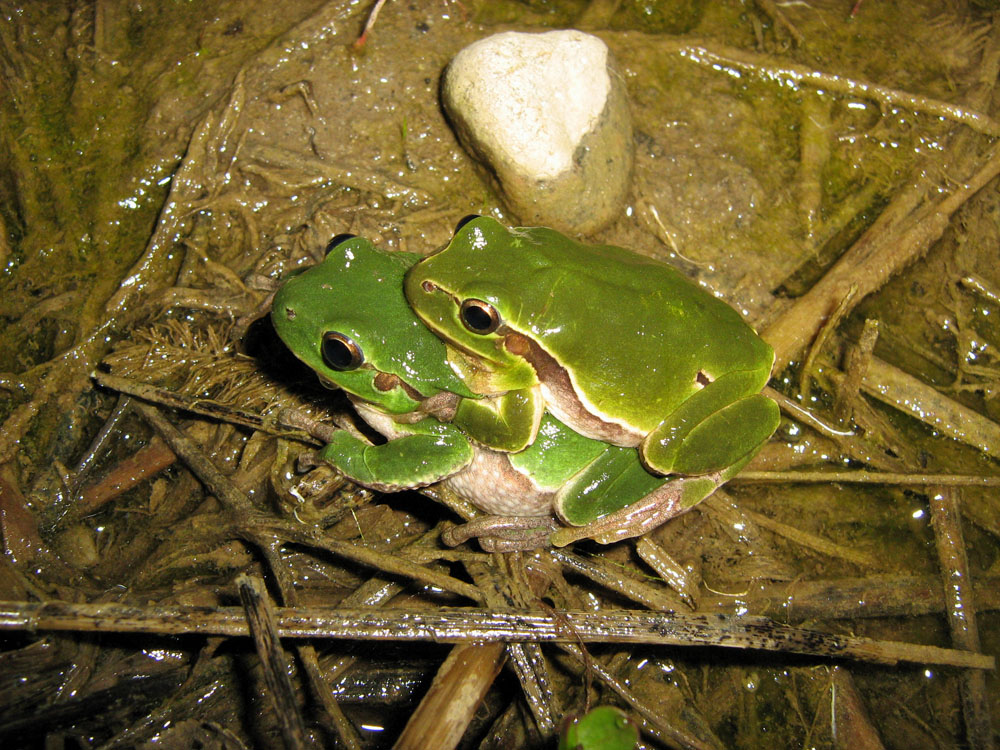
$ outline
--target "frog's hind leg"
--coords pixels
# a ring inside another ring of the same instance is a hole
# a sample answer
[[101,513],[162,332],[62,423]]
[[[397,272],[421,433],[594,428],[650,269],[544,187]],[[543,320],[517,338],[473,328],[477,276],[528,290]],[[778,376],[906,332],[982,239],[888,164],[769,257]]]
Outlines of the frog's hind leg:
[[701,475],[723,470],[753,456],[775,431],[779,423],[780,413],[776,403],[762,394],[754,391],[756,373],[736,372],[718,379],[696,393],[649,434],[640,447],[640,455],[648,470],[661,474]]
[[454,547],[472,538],[477,538],[482,549],[487,552],[504,552],[533,549],[546,546],[548,542],[548,536],[559,526],[553,517],[523,516],[504,516],[482,515],[458,526],[445,530],[440,537],[447,546]]
[[639,500],[582,526],[562,528],[548,537],[553,546],[564,546],[580,539],[592,538],[604,545],[641,535],[657,527],[666,521],[685,512],[714,492],[731,474],[727,471],[699,477],[679,477],[662,481],[661,485]]

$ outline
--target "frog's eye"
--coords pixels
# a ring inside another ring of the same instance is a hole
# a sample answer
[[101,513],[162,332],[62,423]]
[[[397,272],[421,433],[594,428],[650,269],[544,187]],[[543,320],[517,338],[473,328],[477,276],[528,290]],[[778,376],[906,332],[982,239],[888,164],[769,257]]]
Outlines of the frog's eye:
[[480,218],[480,214],[469,214],[457,222],[454,232],[456,233],[460,230],[467,224],[476,218]]
[[328,255],[336,246],[347,240],[355,237],[356,235],[348,233],[342,233],[333,237],[325,248],[324,256]]
[[324,334],[321,346],[321,354],[324,363],[333,370],[342,371],[354,370],[361,366],[364,362],[363,352],[358,344],[348,337],[338,332],[331,331]]
[[463,301],[460,310],[460,319],[467,329],[476,334],[485,335],[491,333],[497,329],[501,322],[499,314],[495,308],[487,302],[473,298]]

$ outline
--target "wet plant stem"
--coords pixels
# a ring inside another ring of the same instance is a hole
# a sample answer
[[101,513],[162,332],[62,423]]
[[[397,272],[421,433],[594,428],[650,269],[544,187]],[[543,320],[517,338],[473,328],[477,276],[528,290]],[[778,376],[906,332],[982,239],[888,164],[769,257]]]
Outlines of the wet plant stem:
[[[418,612],[403,610],[349,610],[327,607],[276,607],[279,635],[283,638],[330,638],[354,640],[429,641],[460,644],[473,641],[655,644],[687,647],[702,646],[775,651],[886,664],[906,662],[976,669],[995,669],[995,658],[989,655],[961,650],[835,634],[785,625],[763,617],[667,613],[640,610],[564,611],[556,613],[530,611],[502,612],[457,608]],[[0,631],[38,630],[95,632],[196,633],[246,637],[250,633],[242,608],[190,606],[146,607],[116,604],[88,604],[51,602],[0,602]]]
[[1000,476],[901,473],[883,472],[872,472],[860,470],[793,471],[743,471],[730,482],[735,483],[743,482],[758,483],[828,483],[832,482],[908,486],[931,486],[938,485],[949,486],[1000,487]]
[[[953,644],[957,648],[977,652],[981,650],[977,621],[976,607],[972,590],[970,573],[962,529],[959,491],[953,488],[940,488],[938,492],[933,492],[930,501],[931,520],[934,533],[948,620]],[[995,744],[990,715],[990,704],[984,674],[967,673],[960,676],[960,692],[969,746],[982,750],[993,750]]]
[[244,575],[237,578],[237,585],[246,614],[249,628],[263,669],[265,683],[271,698],[286,750],[300,750],[308,746],[306,729],[288,672],[288,662],[280,643],[273,605],[261,580]]
[[939,239],[948,225],[951,216],[960,206],[1000,173],[1000,148],[994,147],[985,157],[973,160],[979,168],[948,196],[927,207],[918,209],[904,221],[885,227],[877,221],[837,262],[818,283],[762,331],[762,336],[774,347],[776,354],[775,372],[779,372],[805,349],[828,318],[848,294],[852,286],[857,285],[857,293],[853,295],[854,305],[881,287],[896,272],[925,253],[932,243]]
[[1000,124],[984,112],[868,82],[804,67],[784,60],[778,62],[767,56],[729,47],[714,45],[710,48],[701,44],[681,40],[678,44],[678,51],[684,58],[700,64],[729,68],[736,68],[773,78],[789,80],[841,96],[872,100],[884,106],[897,106],[913,111],[958,122],[977,132],[992,136],[1000,136]]

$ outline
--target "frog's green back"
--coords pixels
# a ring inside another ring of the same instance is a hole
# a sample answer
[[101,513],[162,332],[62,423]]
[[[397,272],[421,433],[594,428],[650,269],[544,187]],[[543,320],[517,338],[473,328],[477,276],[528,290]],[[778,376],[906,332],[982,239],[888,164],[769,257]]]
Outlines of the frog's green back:
[[760,373],[756,391],[767,382],[774,353],[732,307],[701,289],[666,264],[618,247],[581,244],[547,228],[507,229],[490,218],[480,217],[462,227],[449,247],[421,262],[426,277],[445,280],[458,298],[478,298],[494,304],[506,325],[531,337],[559,362],[565,364],[576,389],[602,411],[608,411],[636,426],[653,426],[708,381],[738,369]]

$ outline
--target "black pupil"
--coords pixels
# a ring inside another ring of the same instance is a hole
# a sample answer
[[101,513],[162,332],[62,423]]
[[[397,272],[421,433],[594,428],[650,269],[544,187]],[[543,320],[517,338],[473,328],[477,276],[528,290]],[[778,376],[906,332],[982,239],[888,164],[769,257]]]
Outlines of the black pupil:
[[322,355],[325,363],[333,369],[338,370],[344,370],[356,368],[359,363],[356,359],[356,350],[350,346],[345,341],[338,337],[329,336],[324,339],[322,346]]
[[473,220],[481,216],[477,214],[471,214],[464,217],[456,224],[455,230],[456,234],[460,229]]
[[469,328],[475,331],[489,331],[493,323],[493,319],[486,310],[478,306],[472,305],[465,308],[464,313],[464,319]]
[[337,235],[331,239],[325,250],[325,254],[329,254],[336,246],[347,240],[355,237],[356,235],[345,233]]

